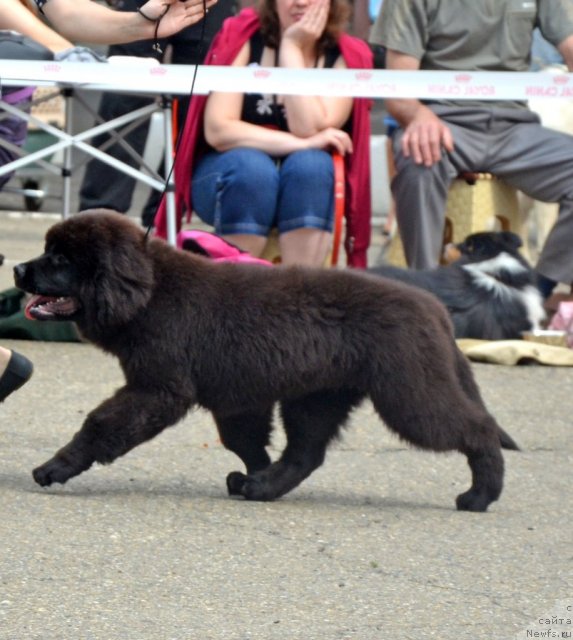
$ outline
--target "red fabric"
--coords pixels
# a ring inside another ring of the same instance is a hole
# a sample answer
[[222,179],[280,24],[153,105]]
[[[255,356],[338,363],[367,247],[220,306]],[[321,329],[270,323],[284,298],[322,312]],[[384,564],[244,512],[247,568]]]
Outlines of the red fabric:
[[[370,99],[355,98],[352,116],[352,136],[354,152],[345,157],[346,200],[345,205],[346,231],[345,246],[349,266],[363,268],[367,266],[367,251],[370,241],[371,214],[370,175]],[[189,220],[192,210],[190,187],[194,163],[207,148],[203,133],[203,114],[207,97],[202,95],[192,98],[177,152],[174,166],[175,194],[177,214],[177,226],[179,230],[182,216],[186,212]],[[255,9],[247,8],[238,15],[225,21],[222,28],[214,39],[205,59],[205,64],[216,65],[230,65],[236,57],[244,44],[259,29],[259,19]],[[372,53],[366,42],[343,33],[338,43],[347,67],[353,69],[372,68]],[[156,235],[165,238],[167,234],[166,205],[164,196],[155,219]]]

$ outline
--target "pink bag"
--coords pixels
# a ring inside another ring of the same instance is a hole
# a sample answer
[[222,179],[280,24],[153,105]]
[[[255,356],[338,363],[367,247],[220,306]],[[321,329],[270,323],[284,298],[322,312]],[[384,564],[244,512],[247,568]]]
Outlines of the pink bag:
[[217,235],[212,233],[196,230],[181,230],[177,236],[177,247],[212,259],[215,261],[253,263],[269,266],[274,266],[270,261],[257,258],[233,245]]
[[565,331],[567,334],[567,343],[569,348],[573,348],[573,302],[569,301],[563,301],[559,303],[558,308],[551,321],[548,328],[552,330]]

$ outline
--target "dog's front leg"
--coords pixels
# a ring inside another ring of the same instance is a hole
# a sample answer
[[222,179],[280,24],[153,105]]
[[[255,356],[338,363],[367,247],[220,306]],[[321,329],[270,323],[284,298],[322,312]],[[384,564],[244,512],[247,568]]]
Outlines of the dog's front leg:
[[232,472],[227,477],[227,486],[230,495],[241,495],[250,500],[270,501],[280,497],[296,487],[317,468],[323,463],[328,443],[336,436],[351,410],[362,399],[362,394],[354,390],[339,390],[317,392],[295,400],[283,401],[281,405],[282,416],[287,437],[287,445],[279,460],[255,472],[249,471],[247,476],[240,472]]
[[138,390],[126,386],[116,392],[113,397],[105,401],[88,415],[80,431],[76,433],[70,442],[56,453],[54,457],[33,471],[34,480],[41,486],[48,486],[54,483],[62,483],[90,468],[94,462],[109,464],[135,447],[159,434],[163,429],[175,423],[183,417],[194,400],[186,396]]
[[235,453],[242,460],[246,467],[247,473],[251,474],[266,468],[272,463],[266,449],[269,444],[272,427],[272,406],[258,411],[244,412],[239,414],[227,415],[214,411],[213,414],[222,443],[227,449]]

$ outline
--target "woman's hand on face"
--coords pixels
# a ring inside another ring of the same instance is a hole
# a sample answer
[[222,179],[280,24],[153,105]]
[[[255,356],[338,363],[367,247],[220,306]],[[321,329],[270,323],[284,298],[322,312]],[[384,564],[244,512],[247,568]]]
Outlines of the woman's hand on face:
[[304,12],[301,18],[286,28],[282,37],[283,40],[289,40],[301,47],[308,45],[313,45],[322,35],[326,26],[330,7],[330,0],[310,0],[308,7]]
[[307,148],[315,148],[327,150],[334,150],[344,156],[347,153],[352,153],[353,149],[352,141],[349,135],[343,130],[330,127],[314,135],[304,139],[307,144]]

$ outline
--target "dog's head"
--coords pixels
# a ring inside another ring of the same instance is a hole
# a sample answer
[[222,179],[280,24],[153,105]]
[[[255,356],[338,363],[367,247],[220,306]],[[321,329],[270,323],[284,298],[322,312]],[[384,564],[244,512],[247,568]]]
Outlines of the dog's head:
[[449,264],[459,261],[465,263],[485,261],[496,257],[503,253],[517,258],[521,263],[525,262],[519,251],[522,244],[521,238],[515,233],[508,231],[492,231],[490,232],[480,232],[469,235],[463,242],[449,245],[445,248],[445,262]]
[[108,210],[96,209],[80,213],[51,227],[46,235],[45,253],[29,262],[18,264],[14,269],[16,287],[33,294],[26,308],[26,315],[37,320],[72,320],[83,326],[96,324],[101,327],[113,327],[127,322],[141,312],[151,297],[153,282],[153,265],[147,251],[145,233],[126,217]]

